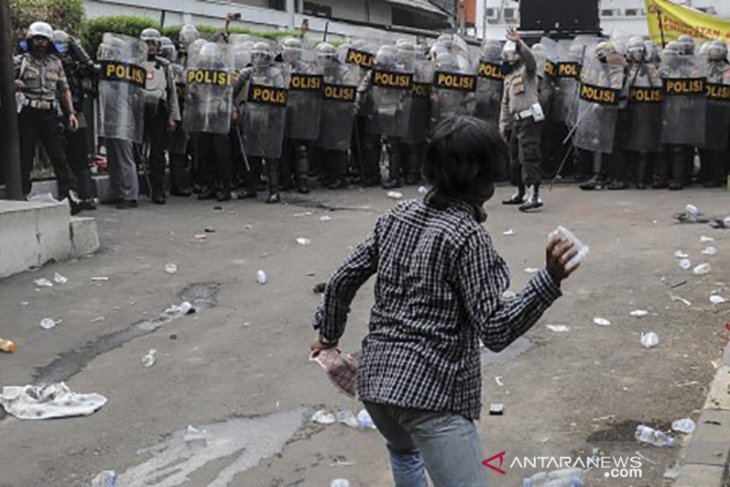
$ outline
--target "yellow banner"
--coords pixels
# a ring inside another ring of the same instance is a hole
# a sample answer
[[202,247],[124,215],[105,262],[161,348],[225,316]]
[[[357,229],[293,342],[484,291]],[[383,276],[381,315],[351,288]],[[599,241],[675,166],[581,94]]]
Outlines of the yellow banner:
[[645,0],[647,8],[647,19],[651,40],[659,44],[676,40],[680,35],[687,34],[691,36],[696,40],[708,40],[719,39],[730,43],[730,20],[718,18],[701,12],[678,5],[668,0]]

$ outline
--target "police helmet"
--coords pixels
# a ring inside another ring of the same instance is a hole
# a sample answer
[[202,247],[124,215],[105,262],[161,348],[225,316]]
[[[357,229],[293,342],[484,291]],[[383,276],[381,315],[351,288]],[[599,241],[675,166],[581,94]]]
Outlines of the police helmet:
[[502,57],[503,61],[510,62],[515,61],[518,56],[517,53],[517,46],[515,42],[511,41],[507,41],[504,45],[502,49]]
[[644,41],[643,37],[639,36],[633,36],[629,41],[627,47],[627,54],[631,57],[639,56],[640,54],[641,59],[645,59],[647,54],[647,48]]
[[487,59],[496,59],[500,58],[502,50],[502,46],[500,42],[492,39],[493,40],[486,40],[483,44],[481,48],[481,54],[482,58]]
[[720,61],[727,60],[728,54],[728,49],[727,45],[724,41],[718,40],[714,40],[709,44],[707,52],[708,59],[712,61]]
[[160,41],[161,45],[161,55],[168,60],[172,62],[176,61],[177,54],[175,46],[171,39],[163,36]]
[[668,61],[676,59],[680,56],[684,54],[684,48],[679,42],[673,41],[667,44],[664,49],[662,55],[665,61]]
[[598,44],[595,49],[595,53],[596,57],[599,61],[603,61],[607,60],[608,56],[617,53],[616,47],[614,43],[609,41],[603,41]]
[[682,48],[684,52],[681,54],[690,55],[694,55],[695,46],[693,38],[689,35],[685,34],[678,37],[676,42],[678,42]]
[[220,48],[218,44],[214,42],[205,42],[200,49],[199,54],[201,58],[208,60],[217,58],[220,54]]
[[159,46],[161,42],[162,37],[158,29],[151,28],[146,28],[141,32],[140,36],[140,40],[147,42],[154,42]]
[[26,37],[26,39],[31,39],[37,37],[43,37],[52,43],[53,39],[53,29],[48,23],[44,22],[33,22],[29,27]]
[[55,48],[58,53],[63,54],[67,52],[69,48],[70,37],[65,31],[61,30],[53,30],[53,43]]
[[189,45],[200,38],[200,34],[195,26],[191,24],[184,24],[181,29],[178,36],[179,42],[185,45]]
[[333,45],[325,42],[321,42],[316,48],[317,55],[320,57],[332,58],[336,57],[337,51]]
[[285,61],[290,62],[296,61],[300,59],[302,53],[303,45],[300,39],[289,37],[284,39],[281,43],[282,55]]

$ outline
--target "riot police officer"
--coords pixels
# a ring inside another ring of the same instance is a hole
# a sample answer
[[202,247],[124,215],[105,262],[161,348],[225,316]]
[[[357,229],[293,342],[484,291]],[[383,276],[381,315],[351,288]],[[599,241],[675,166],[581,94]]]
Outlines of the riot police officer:
[[52,163],[57,180],[59,193],[61,198],[69,197],[72,214],[79,211],[79,200],[75,193],[76,181],[67,161],[63,139],[57,119],[57,112],[62,109],[66,118],[68,129],[73,132],[80,128],[62,61],[52,54],[53,31],[50,25],[44,22],[34,22],[30,26],[26,37],[30,51],[14,58],[15,78],[15,85],[18,92],[18,99],[22,190],[26,196],[32,191],[30,177],[38,140],[42,143]]
[[728,49],[726,43],[720,40],[714,40],[706,45],[708,95],[705,140],[700,149],[701,163],[700,182],[706,187],[721,187],[725,181],[730,152],[728,150],[728,141],[730,130],[730,65],[728,61]]
[[174,75],[172,71],[170,62],[161,56],[161,36],[159,30],[152,28],[147,28],[142,31],[140,39],[148,44],[148,57],[145,67],[147,71],[145,93],[145,119],[144,123],[146,142],[149,146],[149,154],[147,160],[151,189],[151,199],[156,204],[165,204],[165,153],[169,139],[168,134],[174,132],[177,122],[181,121],[177,94],[174,83]]
[[80,208],[88,210],[96,209],[94,194],[93,182],[89,165],[89,149],[87,141],[87,124],[83,109],[84,101],[89,88],[84,84],[84,80],[89,80],[97,74],[98,70],[91,58],[78,41],[61,30],[55,30],[53,36],[56,49],[64,67],[78,121],[78,130],[72,131],[65,122],[63,128],[65,138],[67,161],[77,180],[78,192],[81,199]]

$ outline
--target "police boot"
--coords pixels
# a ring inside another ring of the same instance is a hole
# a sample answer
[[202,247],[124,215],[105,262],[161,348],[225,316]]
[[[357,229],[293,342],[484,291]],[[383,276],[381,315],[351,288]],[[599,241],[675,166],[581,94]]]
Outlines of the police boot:
[[602,189],[605,185],[605,179],[604,175],[602,171],[603,166],[602,157],[602,153],[593,153],[593,175],[590,180],[580,185],[580,189],[585,190],[589,190]]
[[152,199],[153,204],[163,205],[166,203],[166,199],[164,193],[157,192],[153,192]]
[[637,161],[636,184],[636,188],[642,190],[646,189],[646,182],[648,161],[646,153],[639,153]]
[[216,200],[220,202],[227,201],[231,200],[231,194],[230,183],[226,182],[221,184],[221,188],[217,191],[216,196]]
[[279,185],[279,161],[276,159],[268,159],[266,162],[267,166],[268,180],[268,187],[269,195],[265,202],[271,204],[280,202]]
[[216,198],[216,192],[214,188],[212,183],[211,183],[201,188],[196,199],[201,200],[208,200]]
[[670,160],[671,162],[672,177],[669,183],[669,190],[679,190],[683,189],[685,181],[685,173],[686,163],[685,152],[681,146],[672,147]]
[[670,155],[668,149],[656,154],[654,162],[654,170],[652,188],[655,189],[662,189],[667,188],[667,182],[669,175],[669,159]]
[[543,202],[539,196],[539,184],[534,184],[536,185],[529,186],[527,192],[527,197],[526,202],[519,207],[519,211],[523,212],[527,212],[541,208],[543,206]]
[[296,148],[296,168],[298,187],[298,192],[302,194],[307,194],[310,192],[308,184],[309,161],[307,147],[301,145]]
[[526,202],[526,189],[524,185],[519,185],[517,191],[514,195],[509,198],[502,201],[502,204],[507,205],[521,205]]
[[726,155],[725,151],[711,150],[707,150],[703,155],[702,162],[702,166],[704,170],[705,178],[702,185],[707,188],[715,188],[723,186],[724,173],[723,166],[722,168],[724,157]]
[[400,177],[401,177],[400,170],[401,172],[400,163],[400,155],[398,150],[390,142],[386,143],[384,148],[388,156],[388,180],[383,182],[382,185],[383,189],[387,189],[400,188],[402,185]]

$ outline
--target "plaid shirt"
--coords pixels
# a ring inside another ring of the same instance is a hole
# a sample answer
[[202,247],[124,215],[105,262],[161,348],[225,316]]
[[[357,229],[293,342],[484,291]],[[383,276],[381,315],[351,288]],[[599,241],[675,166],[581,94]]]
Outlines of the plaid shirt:
[[475,209],[467,203],[453,201],[442,209],[420,201],[409,201],[398,205],[379,219],[373,231],[353,251],[331,278],[314,318],[314,326],[325,340],[335,341],[343,334],[350,305],[358,289],[376,272],[375,300],[357,374],[358,396],[363,400],[409,408],[453,412],[474,420],[479,418],[481,407],[481,381],[480,338],[490,350],[501,351],[534,325],[544,312],[561,294],[560,287],[544,269],[535,275],[524,290],[511,300],[501,297],[509,285],[509,272],[505,263],[497,253],[485,229],[475,217]]

